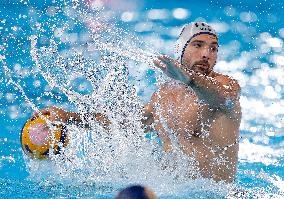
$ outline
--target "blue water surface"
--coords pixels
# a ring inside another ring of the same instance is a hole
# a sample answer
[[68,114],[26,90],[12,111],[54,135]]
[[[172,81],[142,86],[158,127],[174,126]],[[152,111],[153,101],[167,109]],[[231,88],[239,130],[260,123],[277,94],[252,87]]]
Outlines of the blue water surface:
[[[283,79],[284,53],[283,49],[284,27],[282,22],[284,18],[283,8],[284,4],[281,0],[268,1],[264,0],[252,1],[219,0],[213,1],[181,0],[172,1],[152,0],[145,1],[115,0],[111,1],[103,1],[108,9],[115,13],[116,25],[138,35],[148,45],[153,47],[159,52],[173,56],[172,47],[182,25],[191,21],[202,20],[214,24],[219,35],[220,50],[219,55],[219,64],[216,65],[216,69],[234,77],[240,82],[242,89],[241,103],[243,112],[241,131],[240,150],[236,184],[263,194],[257,195],[250,194],[247,198],[279,198],[284,197],[284,150],[284,112],[280,112],[284,106],[284,83]],[[0,68],[0,130],[0,198],[113,198],[116,190],[122,187],[114,184],[101,184],[89,183],[71,186],[62,184],[38,183],[29,178],[30,175],[26,166],[25,156],[22,151],[19,138],[22,127],[33,112],[20,92],[12,85],[7,83],[3,67]],[[19,81],[25,90],[28,98],[32,100],[41,108],[51,104],[63,104],[69,101],[60,91],[52,90],[60,98],[50,99],[42,94],[46,89],[47,83],[40,74],[30,73],[34,66],[30,52],[30,35],[40,33],[36,26],[37,22],[45,23],[49,17],[45,14],[51,6],[62,8],[65,1],[8,0],[0,2],[0,25],[1,41],[0,46],[1,56],[5,54],[7,66],[14,72],[14,80]],[[148,90],[141,87],[138,93],[142,100],[147,101],[157,82],[156,73],[153,69],[148,69],[143,76],[150,89]],[[191,196],[177,195],[161,195],[160,198],[219,198],[210,193],[196,193],[192,191]],[[63,15],[57,19],[57,25],[65,23],[67,19]],[[48,39],[54,32],[45,31],[44,36]],[[80,24],[72,30],[83,31]],[[124,17],[130,13],[134,14],[132,18]],[[43,40],[41,45],[46,45]]]

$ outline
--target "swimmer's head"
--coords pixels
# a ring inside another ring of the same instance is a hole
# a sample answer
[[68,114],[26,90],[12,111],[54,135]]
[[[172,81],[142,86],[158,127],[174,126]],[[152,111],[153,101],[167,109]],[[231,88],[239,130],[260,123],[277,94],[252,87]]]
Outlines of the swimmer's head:
[[179,36],[176,46],[176,56],[181,64],[199,73],[208,74],[212,71],[217,59],[218,43],[218,39],[216,31],[209,25],[204,22],[194,22],[184,26]]
[[135,186],[131,186],[124,189],[119,192],[115,199],[156,199],[156,198],[153,192],[147,188],[144,187],[139,185],[133,185]]

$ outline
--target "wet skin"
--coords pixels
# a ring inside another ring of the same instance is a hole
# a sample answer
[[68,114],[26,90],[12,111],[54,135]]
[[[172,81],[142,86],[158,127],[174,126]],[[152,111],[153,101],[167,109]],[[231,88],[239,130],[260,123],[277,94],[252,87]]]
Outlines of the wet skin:
[[[218,44],[215,36],[203,34],[193,38],[186,48],[181,63],[166,56],[160,56],[154,62],[155,66],[161,69],[165,74],[174,79],[173,81],[163,85],[153,94],[150,102],[145,105],[145,120],[141,121],[146,125],[145,130],[150,130],[153,126],[158,133],[162,140],[164,150],[169,153],[172,149],[172,144],[169,138],[170,133],[175,135],[178,139],[180,148],[186,154],[195,156],[201,173],[205,177],[212,178],[217,181],[222,180],[229,182],[233,181],[235,176],[238,152],[238,147],[239,128],[241,117],[241,111],[239,101],[240,88],[238,82],[228,76],[214,72],[213,70],[217,57]],[[80,125],[82,122],[80,114],[69,112],[54,106],[41,110],[42,114],[49,115],[50,122],[71,123]],[[111,121],[102,114],[93,112],[92,116],[107,129]],[[166,121],[167,131],[161,121]],[[40,113],[35,113],[32,117],[37,117]]]
[[[203,34],[193,38],[185,49],[181,64],[174,60],[166,56],[161,56],[155,61],[155,65],[161,69],[169,76],[180,81],[173,81],[163,85],[153,95],[150,102],[145,107],[145,115],[156,123],[154,128],[158,133],[162,140],[165,151],[172,151],[172,143],[168,134],[173,133],[177,138],[181,149],[186,154],[195,156],[200,170],[204,177],[212,178],[217,181],[222,180],[229,182],[233,181],[235,176],[238,153],[238,148],[239,128],[241,117],[241,111],[239,101],[240,88],[237,82],[229,77],[215,72],[213,70],[217,57],[218,44],[215,36]],[[163,125],[161,121],[166,121],[166,125]],[[228,101],[230,102],[228,107]]]

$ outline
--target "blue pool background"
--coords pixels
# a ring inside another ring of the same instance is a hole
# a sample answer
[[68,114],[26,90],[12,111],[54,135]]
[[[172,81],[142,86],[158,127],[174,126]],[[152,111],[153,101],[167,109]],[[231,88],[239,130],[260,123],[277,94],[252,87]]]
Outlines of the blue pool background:
[[[284,78],[284,53],[283,49],[284,27],[283,23],[284,15],[282,11],[284,3],[280,0],[266,1],[248,1],[244,2],[219,0],[215,1],[161,1],[125,1],[108,1],[109,8],[117,13],[118,25],[133,31],[160,52],[166,54],[173,55],[172,46],[177,36],[178,27],[190,21],[201,20],[217,24],[221,48],[219,56],[221,63],[215,67],[221,71],[231,75],[239,80],[242,87],[242,95],[243,119],[241,127],[241,137],[239,164],[236,183],[246,188],[263,189],[264,195],[270,193],[271,198],[274,193],[284,193],[284,149],[284,111],[282,112],[284,105],[284,82],[279,80]],[[0,125],[1,129],[0,140],[0,198],[74,198],[79,197],[86,198],[96,195],[102,198],[108,198],[112,197],[111,187],[105,186],[100,187],[100,193],[95,185],[83,185],[77,189],[63,189],[59,186],[51,187],[37,184],[28,179],[28,173],[19,141],[19,135],[22,127],[32,111],[20,93],[11,85],[7,85],[4,74],[3,68],[1,68],[0,79]],[[13,70],[15,79],[21,80],[21,84],[26,84],[26,93],[30,99],[36,100],[46,87],[46,83],[41,76],[28,75],[34,64],[29,53],[30,45],[29,36],[34,33],[33,27],[38,19],[34,13],[46,12],[47,8],[56,4],[51,1],[25,1],[7,0],[0,3],[1,55],[5,54],[8,67]],[[149,90],[141,88],[139,94],[143,100],[147,101],[149,94],[154,91],[155,74],[152,69],[147,69],[142,77],[148,78]],[[36,102],[41,107],[47,105],[47,98]],[[268,106],[271,114],[258,115],[258,110],[264,112]],[[274,74],[266,83],[260,83],[268,74]],[[62,95],[57,103],[66,103],[66,97]],[[175,17],[174,11],[184,14],[183,18]],[[277,185],[271,183],[271,178],[276,179]],[[187,10],[185,14],[180,10],[174,10],[180,8]],[[228,65],[232,68],[223,68]],[[129,15],[132,11],[135,15]],[[271,39],[271,43],[265,41]],[[39,80],[40,84],[34,82]]]

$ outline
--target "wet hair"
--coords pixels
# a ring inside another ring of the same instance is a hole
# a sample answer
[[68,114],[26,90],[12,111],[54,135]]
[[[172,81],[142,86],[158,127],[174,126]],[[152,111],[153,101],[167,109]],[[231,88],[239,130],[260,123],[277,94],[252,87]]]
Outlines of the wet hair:
[[151,199],[146,192],[146,189],[142,186],[138,185],[135,185],[128,187],[124,189],[119,192],[115,199]]

